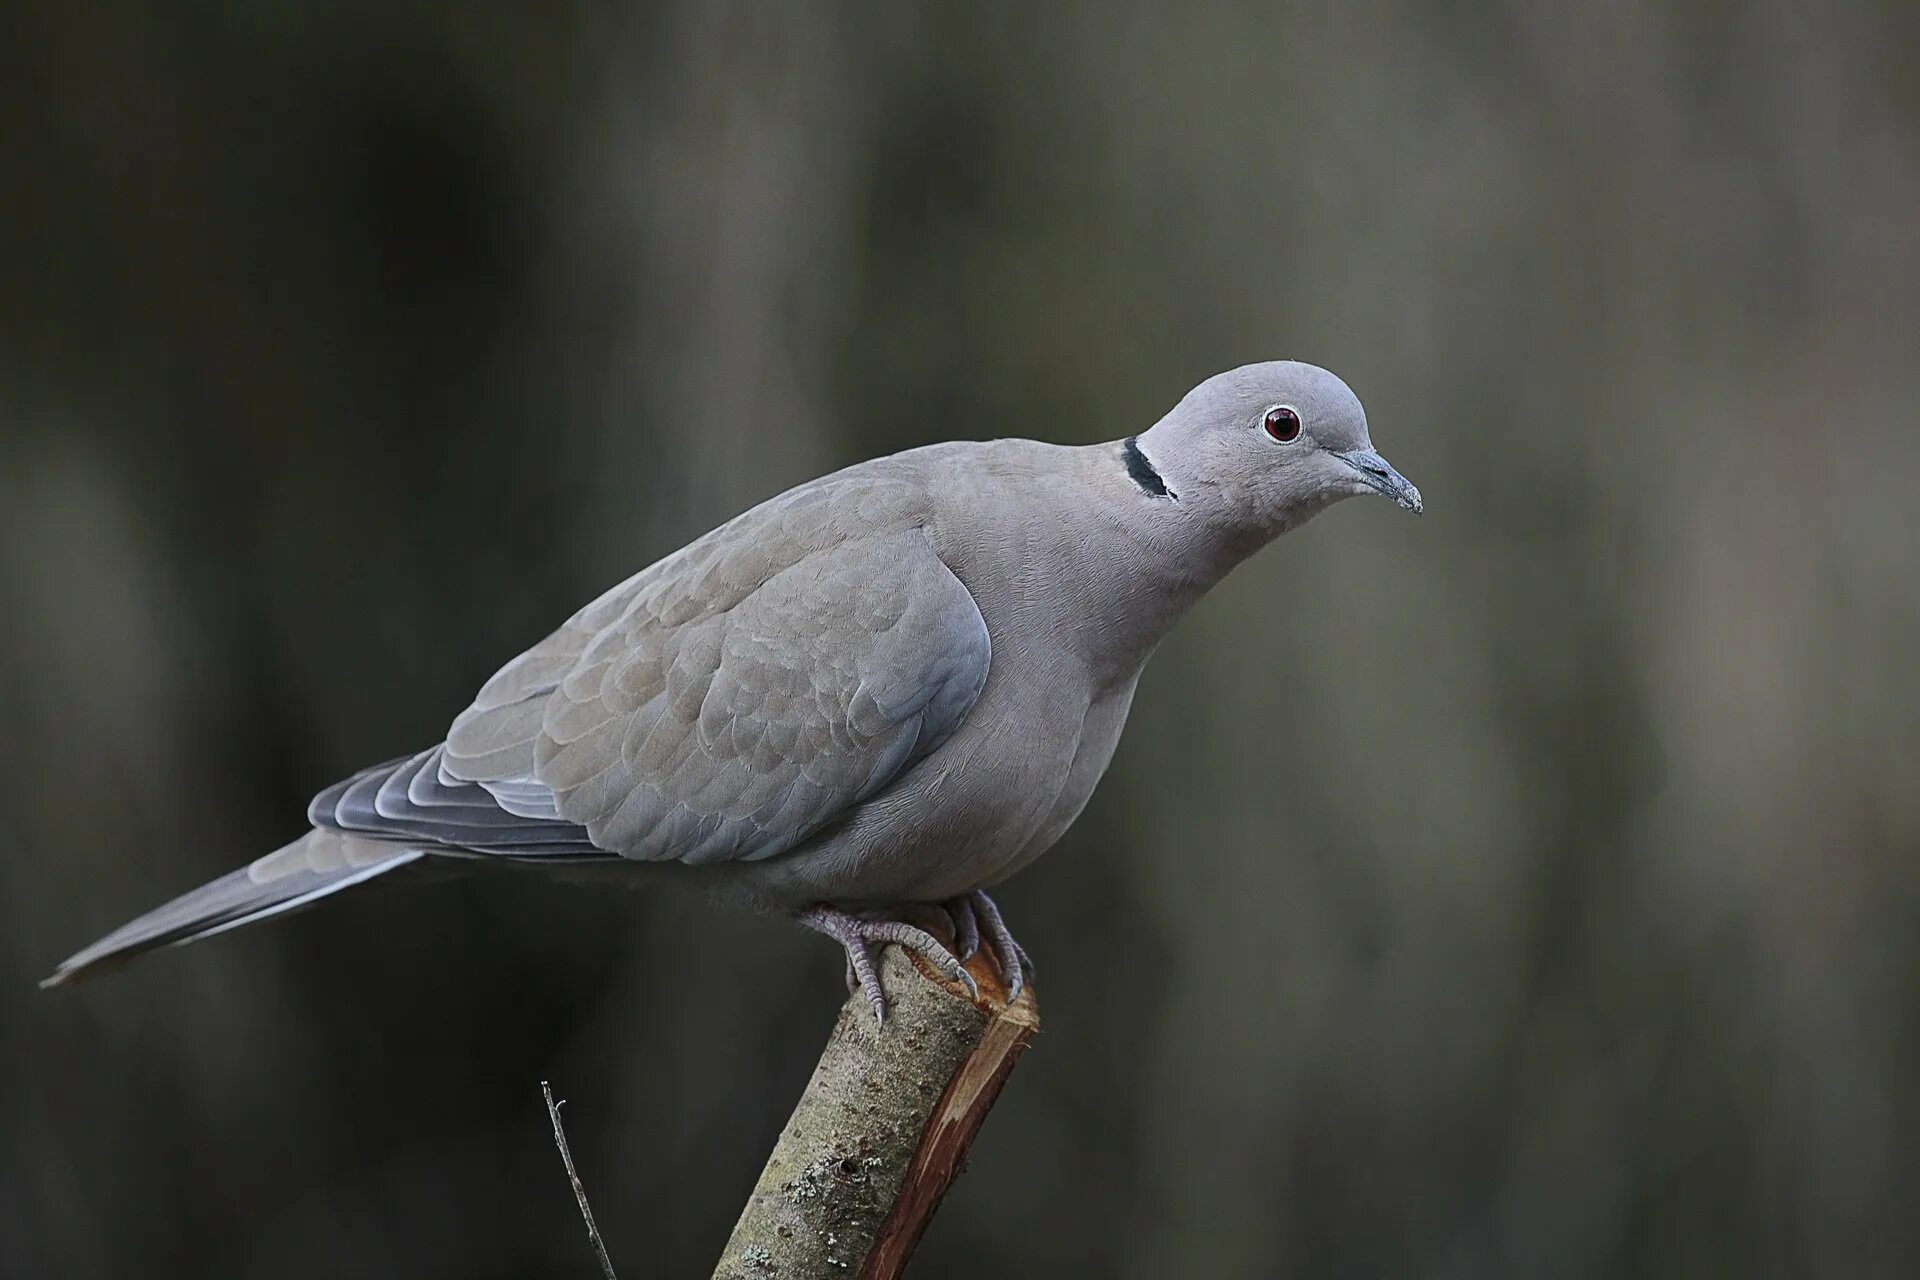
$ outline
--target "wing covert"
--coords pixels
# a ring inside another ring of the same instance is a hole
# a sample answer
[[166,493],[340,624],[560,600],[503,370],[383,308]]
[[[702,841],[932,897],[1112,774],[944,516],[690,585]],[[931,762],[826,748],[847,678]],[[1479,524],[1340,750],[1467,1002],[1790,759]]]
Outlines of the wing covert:
[[444,781],[481,786],[503,806],[532,809],[588,833],[594,846],[638,859],[702,863],[771,857],[792,848],[877,791],[951,734],[977,699],[987,677],[991,641],[973,598],[913,524],[876,531],[797,517],[832,514],[835,504],[808,503],[803,493],[781,510],[784,538],[768,538],[766,529],[725,527],[602,597],[548,640],[502,670],[454,725],[437,770]]

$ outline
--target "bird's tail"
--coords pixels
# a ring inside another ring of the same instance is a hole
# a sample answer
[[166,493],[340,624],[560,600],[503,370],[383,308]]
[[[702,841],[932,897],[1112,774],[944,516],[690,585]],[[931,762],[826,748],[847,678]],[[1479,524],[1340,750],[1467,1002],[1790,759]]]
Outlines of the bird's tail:
[[423,858],[420,848],[365,839],[330,830],[315,829],[297,841],[238,870],[184,894],[125,925],[67,959],[40,986],[51,987],[155,949],[181,944],[302,908],[335,893]]

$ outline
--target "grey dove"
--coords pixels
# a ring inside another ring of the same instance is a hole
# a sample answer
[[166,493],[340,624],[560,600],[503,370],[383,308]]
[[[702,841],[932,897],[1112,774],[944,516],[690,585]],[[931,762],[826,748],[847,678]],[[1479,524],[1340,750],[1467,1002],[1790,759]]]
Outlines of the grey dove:
[[[369,768],[319,793],[306,813],[312,830],[291,844],[148,913],[69,958],[46,983],[52,985],[109,962],[283,914],[404,867],[472,865],[495,860],[682,880],[730,904],[789,915],[837,941],[878,1017],[887,1011],[872,949],[897,942],[969,985],[962,964],[984,941],[1016,997],[1033,969],[987,892],[1049,849],[1080,814],[1112,757],[1145,663],[1172,625],[1239,561],[1346,496],[1375,493],[1420,513],[1420,493],[1373,449],[1362,404],[1337,376],[1309,364],[1281,361],[1248,365],[1206,379],[1147,431],[1117,442],[1075,448],[1024,440],[942,443],[862,463],[776,495],[612,588],[490,678],[437,746]],[[944,911],[953,947],[923,928],[931,909]]]

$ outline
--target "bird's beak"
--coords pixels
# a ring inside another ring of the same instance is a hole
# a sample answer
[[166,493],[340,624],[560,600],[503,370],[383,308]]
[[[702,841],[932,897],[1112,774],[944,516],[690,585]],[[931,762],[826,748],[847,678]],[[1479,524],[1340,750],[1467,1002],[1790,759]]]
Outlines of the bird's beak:
[[1354,450],[1346,452],[1337,452],[1333,455],[1354,468],[1368,487],[1393,501],[1401,507],[1417,515],[1423,513],[1423,503],[1419,490],[1381,456],[1370,450]]

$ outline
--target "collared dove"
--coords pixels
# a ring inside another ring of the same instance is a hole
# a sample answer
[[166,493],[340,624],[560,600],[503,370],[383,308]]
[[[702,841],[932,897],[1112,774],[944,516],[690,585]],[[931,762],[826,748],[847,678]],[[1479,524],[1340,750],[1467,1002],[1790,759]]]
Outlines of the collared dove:
[[[771,498],[613,588],[491,678],[437,746],[363,771],[317,795],[307,811],[313,830],[286,847],[140,917],[65,961],[49,986],[106,962],[283,914],[404,866],[499,860],[682,879],[729,903],[790,915],[839,942],[877,1017],[886,1015],[872,948],[898,942],[956,980],[972,983],[961,964],[985,939],[1016,997],[1033,969],[986,892],[1051,847],[1081,812],[1112,756],[1145,662],[1168,630],[1226,572],[1261,546],[1347,496],[1377,492],[1418,514],[1420,493],[1372,449],[1362,405],[1339,377],[1312,365],[1283,361],[1244,366],[1203,381],[1147,432],[1114,443],[1074,448],[1023,440],[937,444],[856,465]],[[916,925],[931,908],[945,911],[954,947]]]

